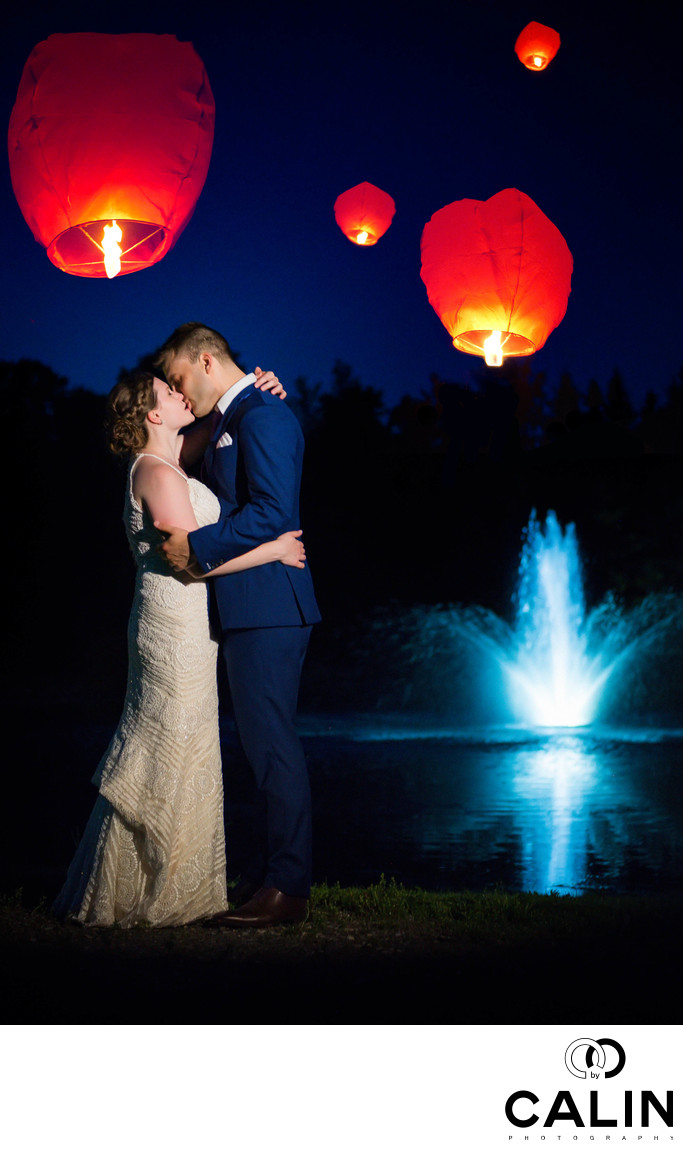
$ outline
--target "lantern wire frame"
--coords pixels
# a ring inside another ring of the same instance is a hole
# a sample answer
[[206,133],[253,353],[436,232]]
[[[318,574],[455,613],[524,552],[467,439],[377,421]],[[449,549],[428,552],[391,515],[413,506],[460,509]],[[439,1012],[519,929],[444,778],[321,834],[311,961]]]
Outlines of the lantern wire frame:
[[[104,250],[100,239],[90,233],[97,231],[101,235],[106,224],[116,220],[123,231],[127,246],[122,249],[120,275],[130,274],[159,261],[168,249],[169,230],[160,225],[144,221],[130,220],[114,215],[106,219],[84,222],[62,231],[48,246],[47,255],[51,262],[60,269],[71,273],[93,278],[107,278],[104,262]],[[87,257],[91,252],[91,244],[101,253],[98,259]],[[135,251],[139,252],[136,258],[125,258]]]
[[350,231],[344,233],[349,240],[359,246],[370,247],[377,243],[380,237],[375,233],[370,225],[366,223],[360,223],[358,227]]
[[459,333],[452,340],[453,345],[456,349],[466,353],[481,356],[485,355],[484,344],[497,330],[501,337],[501,349],[505,357],[524,356],[533,354],[536,350],[536,345],[528,338],[515,332],[498,329],[480,329]]

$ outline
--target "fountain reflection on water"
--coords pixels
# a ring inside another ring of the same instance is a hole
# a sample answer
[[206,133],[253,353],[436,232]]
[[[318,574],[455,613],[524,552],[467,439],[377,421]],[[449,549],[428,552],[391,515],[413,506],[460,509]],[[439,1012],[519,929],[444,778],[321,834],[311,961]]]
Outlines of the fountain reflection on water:
[[594,793],[599,781],[599,755],[585,747],[578,738],[559,734],[548,745],[520,754],[512,778],[513,792],[526,808],[531,831],[523,837],[521,857],[522,886],[528,890],[579,889],[585,881],[588,854],[591,837],[591,815],[595,800]]

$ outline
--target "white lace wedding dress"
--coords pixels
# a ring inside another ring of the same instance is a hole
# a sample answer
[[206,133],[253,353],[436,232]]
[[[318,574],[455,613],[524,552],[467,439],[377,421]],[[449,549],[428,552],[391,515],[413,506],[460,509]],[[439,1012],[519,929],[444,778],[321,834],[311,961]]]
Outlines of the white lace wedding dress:
[[[159,535],[132,495],[132,477],[139,456],[130,465],[123,519],[138,570],[128,633],[129,663],[127,690],[121,720],[93,779],[100,792],[54,909],[58,915],[94,925],[176,925],[212,915],[227,908],[223,804],[216,677],[217,643],[210,637],[206,582],[182,582],[156,553]],[[217,521],[220,507],[214,494],[197,480],[189,478],[189,495],[199,526]]]

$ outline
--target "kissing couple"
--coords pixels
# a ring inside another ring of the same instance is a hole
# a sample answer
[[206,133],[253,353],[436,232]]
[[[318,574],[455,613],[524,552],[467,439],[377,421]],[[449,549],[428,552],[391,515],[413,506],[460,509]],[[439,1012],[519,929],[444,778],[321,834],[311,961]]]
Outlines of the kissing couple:
[[[308,773],[295,722],[300,677],[312,627],[320,618],[301,537],[299,508],[304,439],[298,421],[283,401],[286,394],[272,372],[244,373],[235,362],[225,337],[201,323],[187,323],[175,330],[156,355],[160,375],[139,371],[118,383],[108,398],[107,431],[110,450],[128,461],[123,520],[137,570],[128,634],[128,681],[121,720],[93,778],[99,794],[54,909],[60,917],[85,924],[173,926],[201,920],[217,928],[260,927],[306,919],[311,880],[311,803]],[[237,733],[253,775],[256,802],[249,861],[228,905],[216,672],[219,647],[227,672]],[[218,617],[218,639],[210,622],[210,595]],[[188,473],[201,463],[202,482]]]

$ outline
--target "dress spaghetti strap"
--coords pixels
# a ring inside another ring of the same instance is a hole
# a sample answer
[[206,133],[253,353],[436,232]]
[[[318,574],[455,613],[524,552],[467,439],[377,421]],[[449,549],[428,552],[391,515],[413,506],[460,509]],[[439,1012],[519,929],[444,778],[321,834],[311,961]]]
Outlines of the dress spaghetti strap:
[[150,453],[141,452],[137,454],[135,459],[131,466],[129,474],[129,489],[130,497],[137,503],[134,498],[132,486],[133,474],[139,460],[144,456],[157,459],[173,469],[187,482],[189,482],[188,477],[178,468],[173,465],[163,458]]

